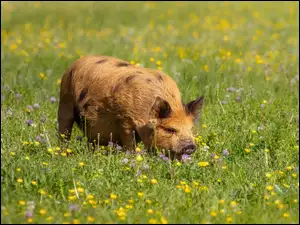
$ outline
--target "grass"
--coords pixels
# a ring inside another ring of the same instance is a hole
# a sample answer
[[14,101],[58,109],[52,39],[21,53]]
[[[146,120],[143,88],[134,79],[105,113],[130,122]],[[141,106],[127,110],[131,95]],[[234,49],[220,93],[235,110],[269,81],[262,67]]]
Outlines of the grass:
[[[299,23],[298,2],[88,2],[53,3],[48,2],[2,2],[1,38],[1,223],[299,223],[299,217],[299,86]],[[119,153],[106,156],[100,153],[111,148],[103,145],[100,151],[95,153],[88,152],[84,139],[81,143],[76,137],[82,135],[78,128],[74,128],[70,149],[74,154],[68,157],[57,152],[57,116],[60,82],[63,73],[72,62],[82,56],[90,54],[100,54],[114,56],[145,67],[161,69],[170,75],[177,83],[181,91],[183,101],[187,102],[205,94],[205,106],[195,132],[198,149],[189,162],[171,162],[146,154],[131,154]]]

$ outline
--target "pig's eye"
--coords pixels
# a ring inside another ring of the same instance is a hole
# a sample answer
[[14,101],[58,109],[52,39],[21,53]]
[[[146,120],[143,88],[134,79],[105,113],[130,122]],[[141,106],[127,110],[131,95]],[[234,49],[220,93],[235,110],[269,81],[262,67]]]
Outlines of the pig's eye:
[[175,134],[177,131],[177,130],[173,128],[169,128],[163,127],[164,130],[169,133]]

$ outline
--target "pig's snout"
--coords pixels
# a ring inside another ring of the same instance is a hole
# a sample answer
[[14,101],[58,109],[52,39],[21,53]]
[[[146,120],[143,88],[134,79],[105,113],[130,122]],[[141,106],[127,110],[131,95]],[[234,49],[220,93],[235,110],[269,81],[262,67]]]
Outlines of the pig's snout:
[[183,155],[184,154],[190,155],[196,151],[196,145],[189,141],[190,142],[185,143],[185,144],[181,151]]

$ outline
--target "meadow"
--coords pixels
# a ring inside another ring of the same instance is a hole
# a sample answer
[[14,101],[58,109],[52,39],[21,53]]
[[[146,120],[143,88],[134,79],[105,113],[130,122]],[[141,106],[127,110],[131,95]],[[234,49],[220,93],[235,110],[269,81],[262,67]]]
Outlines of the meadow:
[[[55,2],[1,2],[1,210],[1,223],[124,223],[197,223],[299,223],[299,29],[299,2]],[[183,101],[187,102],[204,94],[205,103],[199,123],[195,128],[195,138],[198,149],[194,155],[181,161],[171,161],[164,157],[147,154],[141,144],[130,154],[117,150],[118,154],[110,154],[115,145],[99,146],[100,150],[92,152],[87,149],[86,139],[75,125],[69,149],[58,148],[57,129],[57,115],[61,77],[69,65],[78,58],[90,54],[107,55],[117,57],[136,65],[164,71],[176,81],[181,92]]]

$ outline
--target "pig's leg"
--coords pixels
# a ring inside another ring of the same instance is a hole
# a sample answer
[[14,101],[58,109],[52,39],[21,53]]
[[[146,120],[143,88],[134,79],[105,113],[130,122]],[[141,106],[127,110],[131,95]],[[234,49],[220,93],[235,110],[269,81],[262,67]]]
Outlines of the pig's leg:
[[75,118],[74,111],[74,107],[72,103],[71,102],[65,103],[62,100],[59,105],[58,114],[59,131],[59,135],[60,143],[64,141],[69,141],[71,136],[72,128]]
[[134,137],[134,130],[130,128],[122,128],[120,132],[120,136],[122,144],[124,150],[128,150],[132,151],[133,150],[134,152],[136,145],[136,141]]

